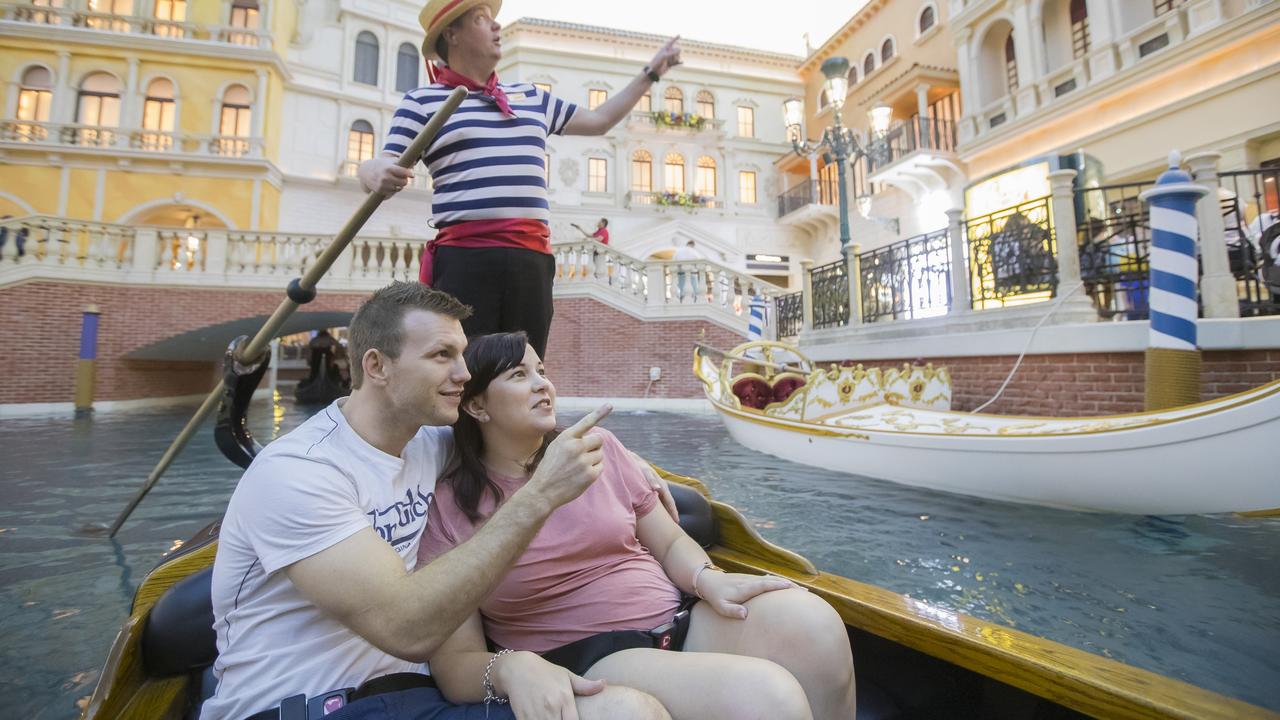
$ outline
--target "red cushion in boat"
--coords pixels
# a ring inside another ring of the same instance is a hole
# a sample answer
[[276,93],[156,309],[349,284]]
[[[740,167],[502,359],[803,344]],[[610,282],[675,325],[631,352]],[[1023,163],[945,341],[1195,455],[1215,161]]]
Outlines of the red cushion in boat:
[[784,402],[798,389],[804,386],[805,380],[798,377],[786,377],[784,376],[775,381],[772,390],[773,398],[773,402]]
[[733,384],[732,391],[739,400],[742,406],[757,409],[762,409],[773,400],[773,390],[767,382],[760,378],[749,377],[740,379]]

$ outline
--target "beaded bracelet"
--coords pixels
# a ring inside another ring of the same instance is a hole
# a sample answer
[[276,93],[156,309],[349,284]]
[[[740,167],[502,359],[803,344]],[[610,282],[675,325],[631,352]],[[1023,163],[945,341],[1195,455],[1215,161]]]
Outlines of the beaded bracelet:
[[486,706],[491,703],[506,704],[509,702],[509,698],[497,694],[496,689],[491,678],[492,671],[498,659],[504,655],[514,652],[512,649],[502,649],[493,655],[486,666],[484,673],[483,685],[485,692],[485,696],[483,701]]

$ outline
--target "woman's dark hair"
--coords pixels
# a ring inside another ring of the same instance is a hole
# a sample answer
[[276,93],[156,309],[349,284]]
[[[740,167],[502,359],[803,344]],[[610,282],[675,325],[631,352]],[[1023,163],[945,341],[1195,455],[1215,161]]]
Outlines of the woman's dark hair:
[[[461,400],[459,417],[454,425],[455,453],[445,475],[454,493],[456,504],[473,524],[483,519],[478,508],[485,491],[492,494],[496,505],[502,503],[503,495],[500,487],[490,479],[482,460],[484,444],[479,422],[465,411],[465,407],[469,401],[485,392],[493,380],[522,363],[528,343],[526,332],[516,332],[491,334],[471,338],[464,354],[464,360],[471,377],[464,387]],[[558,431],[549,432],[526,468],[531,472],[535,468]]]

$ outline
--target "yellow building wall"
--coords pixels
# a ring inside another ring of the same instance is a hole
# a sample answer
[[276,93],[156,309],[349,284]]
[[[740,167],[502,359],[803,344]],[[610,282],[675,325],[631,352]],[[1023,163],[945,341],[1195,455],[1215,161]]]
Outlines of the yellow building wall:
[[[13,165],[2,165],[0,169],[0,192],[14,196],[33,208],[37,214],[55,215],[57,211],[61,173],[59,168],[43,166]],[[6,206],[5,214],[24,214],[19,206],[11,201]]]
[[259,227],[263,230],[288,230],[288,228],[279,228],[279,210],[281,193],[279,189],[269,183],[263,182],[261,191]]
[[120,222],[146,204],[166,201],[174,202],[175,193],[181,193],[183,198],[214,208],[229,220],[235,229],[246,229],[250,227],[253,180],[249,179],[179,176],[135,172],[116,172],[110,177],[104,202],[103,220],[109,222]]
[[971,177],[980,178],[1017,164],[1029,157],[1081,149],[1101,160],[1109,182],[1159,172],[1170,149],[1180,149],[1184,154],[1201,150],[1220,150],[1223,143],[1258,132],[1259,128],[1280,115],[1280,26],[1268,28],[1210,54],[1194,58],[1156,75],[1130,82],[1071,111],[1054,113],[1022,131],[1008,133],[995,143],[967,151],[961,149]]

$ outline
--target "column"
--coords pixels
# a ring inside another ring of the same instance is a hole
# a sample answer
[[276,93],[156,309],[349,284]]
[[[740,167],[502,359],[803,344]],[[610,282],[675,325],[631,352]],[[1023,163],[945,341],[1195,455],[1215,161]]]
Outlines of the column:
[[137,101],[138,95],[138,74],[139,60],[135,57],[129,57],[126,82],[121,102],[119,123],[118,127],[127,128],[141,127],[141,118],[140,105]]
[[925,83],[921,83],[915,86],[919,119],[920,148],[925,149],[934,147],[933,137],[939,132],[934,126],[934,118],[930,117],[928,95],[931,86]]
[[138,229],[134,239],[132,272],[144,274],[148,276],[155,271],[158,261],[158,232],[153,229]]
[[957,135],[958,142],[964,143],[977,136],[977,125],[975,117],[979,107],[979,92],[975,84],[974,63],[972,44],[972,33],[966,29],[956,34],[957,61],[962,109],[961,116],[958,120]]
[[861,244],[854,243],[848,246],[845,253],[846,270],[848,282],[849,304],[849,314],[848,327],[855,327],[862,324],[861,307],[861,285],[860,260]]
[[1097,82],[1114,74],[1118,67],[1116,42],[1118,38],[1116,19],[1112,16],[1112,6],[1116,4],[1105,0],[1086,0],[1089,23],[1090,44],[1091,50],[1087,57],[1090,82]]
[[813,261],[809,259],[804,259],[800,261],[802,276],[802,334],[812,331],[813,327],[813,290],[811,273],[813,265]]
[[971,284],[968,264],[965,251],[966,239],[963,219],[965,211],[961,208],[947,210],[949,241],[951,264],[950,280],[951,286],[951,302],[949,313],[966,312],[971,309]]
[[51,121],[58,123],[72,123],[76,121],[75,113],[74,90],[70,84],[70,52],[63,50],[57,51],[58,67],[51,116]]
[[1077,172],[1073,168],[1050,172],[1048,176],[1051,183],[1052,228],[1055,236],[1058,271],[1057,295],[1067,297],[1056,315],[1057,322],[1088,322],[1097,320],[1097,314],[1087,294],[1083,290],[1080,267],[1075,210],[1075,197],[1074,182]]
[[96,375],[96,356],[99,318],[100,312],[96,304],[88,304],[83,311],[79,353],[74,384],[74,401],[76,414],[81,415],[92,412]]
[[[257,81],[257,87],[254,99],[251,119],[252,133],[252,146],[259,149],[254,155],[261,155],[263,147],[258,144],[263,142],[265,118],[267,111],[268,77],[265,70],[259,69],[256,71]],[[340,137],[344,134],[340,132]]]
[[646,306],[661,306],[666,304],[666,287],[664,265],[659,262],[649,262],[645,267],[646,285]]
[[1224,223],[1218,191],[1218,165],[1222,155],[1215,152],[1205,152],[1186,157],[1186,163],[1194,181],[1209,190],[1197,203],[1200,254],[1203,270],[1201,281],[1201,298],[1204,318],[1239,318],[1239,301],[1236,281],[1230,270],[1226,244]]

